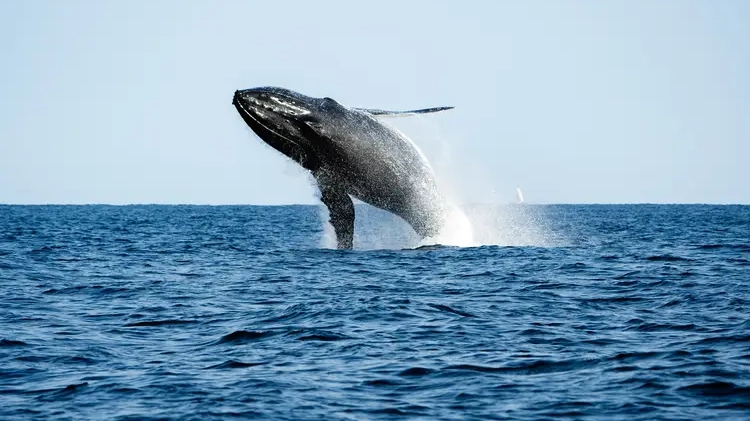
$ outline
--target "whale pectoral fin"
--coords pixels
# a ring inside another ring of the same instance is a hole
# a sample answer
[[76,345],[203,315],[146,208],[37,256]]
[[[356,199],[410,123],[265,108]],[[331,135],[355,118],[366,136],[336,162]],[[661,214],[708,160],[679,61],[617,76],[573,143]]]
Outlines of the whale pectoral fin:
[[414,110],[398,111],[383,110],[377,109],[353,108],[356,110],[370,114],[374,116],[385,117],[393,117],[408,116],[420,114],[434,113],[447,110],[453,109],[455,107],[436,107],[434,108],[430,108]]
[[355,213],[353,202],[347,193],[342,190],[328,186],[321,186],[321,199],[328,209],[330,217],[330,221],[336,233],[337,241],[337,247],[340,249],[351,249],[353,246],[353,240]]

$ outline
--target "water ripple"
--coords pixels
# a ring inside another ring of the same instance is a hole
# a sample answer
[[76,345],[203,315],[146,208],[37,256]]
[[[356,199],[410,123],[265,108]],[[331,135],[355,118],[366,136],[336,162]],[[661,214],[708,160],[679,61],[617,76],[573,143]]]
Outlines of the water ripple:
[[[505,216],[524,211],[526,219],[541,220],[552,238],[542,244],[490,245],[470,248],[427,246],[414,249],[395,240],[405,237],[403,221],[375,211],[358,213],[358,242],[369,246],[351,251],[321,249],[322,224],[316,207],[184,206],[0,206],[0,280],[5,287],[0,302],[0,419],[99,419],[201,419],[252,418],[281,420],[332,419],[623,419],[631,420],[746,419],[750,409],[750,259],[750,206],[519,206],[488,209]],[[504,227],[519,236],[528,227]],[[377,244],[394,244],[388,249],[377,249]]]

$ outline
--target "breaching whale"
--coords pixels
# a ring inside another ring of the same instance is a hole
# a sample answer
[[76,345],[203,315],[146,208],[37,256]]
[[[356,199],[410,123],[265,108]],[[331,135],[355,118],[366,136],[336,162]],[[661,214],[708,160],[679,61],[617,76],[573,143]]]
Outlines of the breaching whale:
[[431,167],[419,150],[406,136],[380,121],[377,117],[429,113],[447,110],[453,107],[443,107],[404,111],[393,111],[347,107],[330,98],[313,98],[287,89],[275,87],[261,87],[235,91],[233,104],[247,125],[266,143],[311,172],[319,186],[322,202],[329,209],[330,221],[336,233],[338,248],[349,249],[353,246],[355,211],[351,197],[388,211],[404,219],[422,238],[436,235],[445,223],[446,204],[439,190]]

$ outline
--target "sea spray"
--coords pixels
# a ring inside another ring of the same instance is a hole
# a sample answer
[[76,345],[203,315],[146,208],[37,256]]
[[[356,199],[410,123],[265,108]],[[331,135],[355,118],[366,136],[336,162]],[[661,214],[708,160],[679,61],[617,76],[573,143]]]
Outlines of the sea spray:
[[321,248],[330,249],[337,249],[337,240],[335,231],[332,225],[329,221],[329,211],[325,205],[318,206],[320,218],[323,224],[322,237],[321,235],[320,246]]
[[[512,204],[514,192],[518,201],[524,202],[520,189],[498,192],[482,168],[463,168],[460,164],[459,154],[453,146],[461,142],[448,139],[431,118],[416,115],[415,118],[399,120],[419,148],[421,154],[429,160],[442,194],[445,198],[448,209],[445,226],[437,236],[423,240],[420,244],[439,244],[465,247],[489,245],[514,246],[536,246],[545,247],[565,244],[565,239],[551,230],[546,222],[545,206]],[[472,202],[469,196],[481,195],[481,202],[477,204],[467,204]]]
[[443,227],[436,236],[423,239],[420,243],[420,246],[437,244],[449,246],[466,247],[472,247],[480,245],[474,241],[474,235],[471,221],[469,219],[462,209],[453,204],[449,204],[448,210],[446,212],[445,223]]
[[[433,171],[446,207],[444,225],[436,236],[421,239],[403,219],[386,211],[355,200],[355,227],[354,248],[359,249],[404,249],[436,244],[460,247],[476,247],[489,245],[510,246],[530,246],[547,247],[565,244],[565,240],[551,231],[545,223],[544,207],[539,205],[513,204],[512,197],[521,194],[516,190],[500,193],[489,183],[490,177],[480,177],[481,169],[474,168],[462,170],[457,164],[453,143],[447,140],[429,119],[420,116],[410,117],[412,124],[408,124],[410,136],[403,135],[411,141],[424,160],[429,164]],[[321,204],[319,214],[323,226],[320,244],[321,248],[336,248],[336,234],[328,220],[328,209]],[[467,184],[471,186],[471,192],[484,192],[482,203],[467,205]],[[402,123],[410,119],[398,119]]]

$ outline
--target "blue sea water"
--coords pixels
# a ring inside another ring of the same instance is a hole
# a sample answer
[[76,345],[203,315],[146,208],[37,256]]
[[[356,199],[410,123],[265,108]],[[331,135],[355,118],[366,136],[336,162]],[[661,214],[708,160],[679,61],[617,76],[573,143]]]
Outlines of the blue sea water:
[[493,230],[497,244],[474,247],[426,246],[417,248],[404,225],[371,209],[359,207],[357,251],[322,249],[324,233],[318,206],[0,206],[0,419],[280,419],[284,420],[391,419],[591,419],[614,420],[750,419],[750,206],[656,205],[586,206],[498,206],[483,213],[503,215],[477,228],[478,235]]

